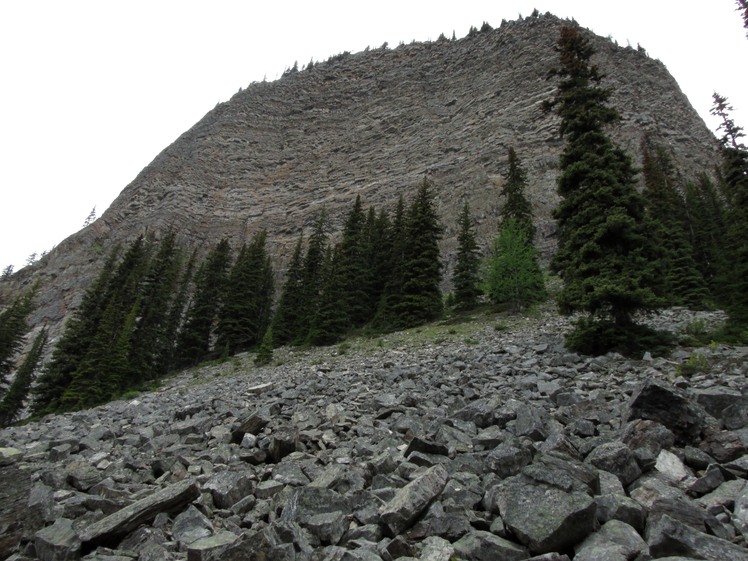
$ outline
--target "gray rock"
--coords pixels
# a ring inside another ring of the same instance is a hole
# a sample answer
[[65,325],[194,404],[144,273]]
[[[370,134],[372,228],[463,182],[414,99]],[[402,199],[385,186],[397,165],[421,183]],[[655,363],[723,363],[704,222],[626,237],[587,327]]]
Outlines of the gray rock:
[[643,553],[648,553],[648,545],[634,528],[623,522],[616,520],[611,520],[606,523],[596,532],[592,534],[575,547],[575,561],[625,561],[636,558]]
[[657,558],[681,555],[709,561],[748,561],[748,550],[730,542],[698,531],[666,515],[660,515],[647,524],[646,537],[651,554]]
[[73,526],[73,521],[65,518],[60,518],[53,524],[37,532],[34,539],[34,545],[36,550],[36,554],[40,561],[70,561],[79,559],[81,554],[81,542]]
[[381,520],[391,535],[396,535],[411,526],[416,519],[441,492],[449,479],[448,471],[441,465],[430,468],[417,478],[398,490],[394,498],[380,509]]
[[252,493],[254,489],[254,483],[251,472],[247,471],[224,471],[213,474],[203,485],[203,491],[207,491],[211,493],[215,507],[226,509],[230,508],[237,502],[246,496]]
[[613,441],[598,446],[586,457],[585,461],[592,464],[599,469],[607,471],[616,475],[625,487],[634,481],[641,475],[641,471],[631,450],[623,443],[619,441]]
[[528,550],[521,546],[488,532],[475,530],[469,533],[464,536],[454,544],[454,552],[462,559],[469,561],[511,561],[527,559],[529,557]]
[[505,442],[498,445],[497,447],[490,451],[485,461],[489,469],[500,477],[505,478],[518,474],[522,469],[532,461],[532,453],[530,449],[513,442]]
[[622,495],[607,494],[596,496],[594,499],[597,506],[596,516],[599,523],[604,524],[612,520],[620,521],[634,528],[637,532],[642,533],[644,532],[647,515],[644,507],[629,497]]
[[197,540],[212,535],[214,529],[212,524],[208,518],[194,506],[190,505],[186,510],[178,515],[174,520],[172,530],[172,534],[179,544],[185,546],[191,544]]
[[655,421],[663,425],[673,432],[677,443],[684,445],[689,444],[697,440],[705,424],[706,412],[699,406],[688,398],[684,392],[658,381],[646,380],[632,395],[628,404],[628,410],[624,420],[644,419]]
[[567,492],[561,489],[529,480],[525,476],[521,475],[500,482],[486,493],[492,497],[485,501],[498,510],[505,524],[530,551],[535,554],[564,550],[578,542],[594,531],[596,522],[596,506],[594,500],[585,493],[575,492]]
[[418,561],[451,561],[453,553],[455,553],[455,549],[450,542],[442,538],[434,536],[426,538],[423,542],[423,547]]
[[239,537],[234,533],[224,530],[219,530],[216,534],[198,539],[190,544],[187,549],[187,561],[219,561],[223,559],[223,555],[225,551],[239,540]]
[[112,542],[130,532],[142,524],[150,522],[161,512],[179,512],[188,504],[199,497],[200,493],[198,485],[193,480],[184,480],[159,490],[107,517],[84,528],[79,535],[81,541],[88,547]]

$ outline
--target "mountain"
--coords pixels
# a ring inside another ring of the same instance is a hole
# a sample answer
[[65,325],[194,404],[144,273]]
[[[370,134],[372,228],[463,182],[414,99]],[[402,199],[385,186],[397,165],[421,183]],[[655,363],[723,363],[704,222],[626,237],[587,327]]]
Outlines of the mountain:
[[[82,292],[94,277],[111,247],[147,231],[157,235],[173,228],[182,244],[206,248],[225,235],[236,245],[260,229],[266,229],[277,269],[283,271],[300,231],[309,228],[316,213],[324,207],[337,227],[359,194],[366,206],[393,206],[400,193],[409,198],[424,175],[428,175],[436,188],[438,209],[445,227],[442,249],[447,279],[455,260],[458,211],[466,199],[477,221],[478,240],[485,248],[495,233],[501,201],[498,195],[510,145],[515,148],[528,173],[530,198],[536,213],[539,247],[546,259],[554,248],[554,224],[550,215],[557,202],[555,184],[562,141],[558,134],[558,117],[543,110],[543,102],[552,99],[556,82],[548,73],[558,65],[555,46],[560,26],[570,23],[548,14],[504,23],[497,29],[474,32],[465,38],[370,49],[356,54],[344,53],[300,71],[291,71],[275,82],[254,83],[215,108],[156,157],[93,224],[64,240],[49,255],[0,284],[0,306],[37,279],[42,280],[38,307],[30,321],[49,324],[52,335],[59,334],[62,320],[78,306]],[[594,61],[605,75],[604,85],[614,89],[613,103],[624,119],[610,134],[637,160],[643,133],[670,149],[676,166],[687,177],[712,168],[717,159],[716,141],[661,62],[649,58],[644,50],[618,46],[605,38],[590,36],[597,53]]]

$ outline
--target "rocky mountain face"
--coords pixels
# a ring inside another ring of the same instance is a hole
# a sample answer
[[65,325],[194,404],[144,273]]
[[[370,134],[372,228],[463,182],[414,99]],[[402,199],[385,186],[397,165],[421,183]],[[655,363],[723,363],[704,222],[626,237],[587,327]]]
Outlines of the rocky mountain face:
[[[0,431],[0,555],[16,561],[37,560],[144,561],[263,561],[505,561],[692,560],[748,560],[748,402],[745,378],[748,348],[711,347],[677,352],[669,359],[628,360],[616,355],[585,358],[566,352],[561,335],[569,321],[545,310],[535,318],[481,318],[468,324],[436,326],[309,351],[278,349],[274,366],[257,368],[246,355],[168,379],[160,390],[83,412],[48,417],[39,422]],[[676,310],[656,316],[654,325],[679,333],[692,322],[720,319]]]
[[[555,190],[558,157],[564,142],[558,136],[558,117],[542,111],[542,102],[553,98],[555,82],[547,73],[557,66],[556,40],[563,20],[547,15],[503,23],[500,28],[453,41],[447,39],[340,55],[270,83],[254,83],[214,109],[152,161],[94,224],[65,240],[43,259],[0,285],[0,302],[7,301],[37,278],[43,284],[33,323],[48,323],[55,335],[63,318],[77,306],[82,293],[115,243],[130,240],[144,232],[159,234],[172,227],[186,246],[207,247],[226,235],[237,245],[257,230],[265,228],[278,271],[283,271],[299,233],[309,227],[316,213],[325,207],[337,227],[358,194],[367,206],[392,207],[400,193],[409,197],[425,174],[432,179],[438,194],[437,203],[446,230],[442,245],[447,279],[455,258],[457,213],[464,200],[470,202],[481,244],[486,248],[495,234],[501,203],[499,195],[508,147],[514,146],[528,171],[529,194],[537,215],[538,245],[546,258],[554,247],[554,225],[549,214],[557,201]],[[624,119],[610,134],[636,159],[644,132],[668,148],[685,176],[714,167],[717,143],[661,62],[648,58],[643,50],[619,46],[595,36],[596,60],[614,94],[612,101]]]

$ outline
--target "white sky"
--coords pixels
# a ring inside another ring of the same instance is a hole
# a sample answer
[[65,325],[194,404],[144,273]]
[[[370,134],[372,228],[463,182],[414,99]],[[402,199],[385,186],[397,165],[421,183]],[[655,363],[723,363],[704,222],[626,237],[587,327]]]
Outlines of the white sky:
[[99,217],[126,185],[160,152],[212,108],[255,80],[274,80],[297,60],[300,66],[346,51],[357,52],[368,46],[435,39],[440,35],[464,37],[472,24],[479,28],[484,20],[496,28],[502,21],[529,15],[533,9],[575,19],[598,34],[615,38],[619,44],[641,45],[653,57],[663,61],[712,130],[717,126],[708,114],[713,90],[730,98],[736,123],[748,128],[748,41],[734,0],[630,0],[621,3],[598,0],[378,0],[365,3],[331,0],[304,1],[172,0],[2,0],[0,6],[0,269],[12,263],[17,271],[31,254],[46,251],[80,228],[94,206]]

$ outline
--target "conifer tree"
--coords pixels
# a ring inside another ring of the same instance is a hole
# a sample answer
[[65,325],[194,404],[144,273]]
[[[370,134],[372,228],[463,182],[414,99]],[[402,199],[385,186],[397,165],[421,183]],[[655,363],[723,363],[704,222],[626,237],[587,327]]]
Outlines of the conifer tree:
[[301,317],[304,307],[303,296],[303,234],[297,241],[288,269],[285,281],[273,320],[273,346],[278,346],[289,343],[296,338],[301,329]]
[[526,222],[510,216],[502,222],[490,256],[487,260],[485,268],[484,289],[490,301],[495,304],[506,305],[513,312],[518,312],[529,305],[544,301],[547,295],[545,288],[543,274],[538,263],[536,250],[532,244]]
[[696,181],[688,182],[685,188],[685,197],[690,239],[693,249],[694,260],[706,283],[712,299],[716,302],[724,301],[720,283],[721,272],[725,270],[723,245],[726,238],[725,223],[725,210],[722,199],[719,195],[713,182],[706,174],[701,173]]
[[560,311],[568,314],[579,311],[587,313],[566,340],[572,349],[591,354],[604,353],[612,349],[625,354],[640,353],[644,339],[653,334],[634,322],[634,313],[655,308],[660,304],[652,289],[656,273],[652,264],[653,247],[643,199],[636,189],[635,171],[629,157],[610,140],[603,127],[619,120],[618,113],[607,104],[612,91],[600,87],[601,76],[590,60],[594,51],[588,40],[574,27],[565,26],[561,30],[558,46],[560,66],[557,72],[561,79],[554,103],[561,118],[560,134],[567,140],[561,156],[558,189],[561,201],[554,213],[559,229],[558,250],[551,264],[565,282],[558,299]]
[[703,309],[709,297],[705,281],[696,266],[693,256],[693,249],[687,229],[687,223],[683,218],[687,216],[685,202],[677,185],[677,180],[670,156],[661,145],[654,144],[650,139],[644,138],[641,145],[643,160],[642,171],[645,187],[643,192],[650,221],[653,226],[652,237],[656,240],[660,255],[657,259],[659,283],[656,288],[657,294],[669,305],[687,306],[693,309]]
[[384,208],[377,211],[370,207],[366,224],[368,248],[367,252],[369,261],[368,266],[370,273],[370,282],[369,287],[371,308],[369,312],[369,321],[373,321],[382,298],[387,281],[390,277],[390,261],[393,247],[392,228],[388,213]]
[[71,382],[75,371],[89,352],[97,333],[113,288],[113,279],[120,248],[116,246],[109,255],[96,279],[85,292],[80,305],[65,325],[64,331],[53,351],[50,362],[44,367],[32,392],[32,414],[37,416],[55,412],[59,409],[61,397]]
[[309,242],[302,266],[302,295],[299,331],[295,335],[291,342],[296,345],[301,345],[307,342],[310,330],[319,305],[322,290],[324,261],[328,237],[329,224],[326,212],[323,210],[317,217],[309,238]]
[[526,173],[514,148],[510,147],[508,153],[508,168],[504,177],[505,181],[500,194],[505,198],[505,202],[500,213],[501,222],[513,217],[518,223],[527,229],[530,241],[534,240],[535,230],[532,207],[525,194],[527,183]]
[[162,238],[145,274],[142,284],[138,307],[139,313],[131,338],[131,353],[128,359],[133,374],[128,384],[133,387],[147,380],[154,380],[165,373],[166,356],[173,354],[174,336],[169,323],[171,306],[174,302],[181,270],[183,264],[182,253],[176,245],[175,232],[169,231]]
[[723,284],[729,318],[727,329],[729,333],[741,339],[748,339],[746,332],[748,327],[748,150],[741,140],[744,136],[743,129],[735,124],[728,114],[732,109],[725,97],[715,93],[713,113],[722,119],[720,129],[724,132],[721,140],[723,189],[727,200],[726,220],[725,269],[723,273]]
[[216,323],[221,307],[231,261],[231,249],[228,240],[224,238],[212,249],[198,269],[195,278],[195,289],[193,298],[187,312],[187,317],[180,336],[178,356],[182,365],[187,366],[194,365],[207,358],[212,350],[212,340]]
[[384,331],[397,329],[399,323],[396,311],[403,297],[403,289],[405,262],[405,251],[408,241],[406,237],[406,221],[404,200],[401,194],[398,200],[390,231],[387,256],[383,263],[382,270],[386,273],[384,277],[384,285],[374,321],[375,328]]
[[470,309],[476,305],[480,294],[479,279],[479,273],[480,259],[478,253],[478,249],[469,209],[469,204],[465,202],[458,221],[459,230],[458,237],[458,250],[455,268],[452,279],[454,289],[455,306],[462,309]]
[[437,319],[442,314],[442,298],[439,286],[441,278],[441,268],[438,242],[441,237],[442,232],[435,206],[431,183],[425,176],[408,210],[405,227],[405,237],[406,243],[403,254],[402,295],[394,310],[397,319],[398,327],[411,327]]
[[28,396],[35,373],[42,358],[47,341],[48,336],[46,326],[37,334],[30,350],[17,370],[16,375],[8,391],[0,403],[0,427],[8,426],[16,420],[23,407],[24,402]]
[[5,388],[6,378],[15,365],[15,357],[22,346],[24,337],[28,331],[27,319],[33,308],[33,301],[39,285],[36,285],[19,297],[5,310],[0,315],[0,392]]
[[217,348],[226,349],[231,355],[258,345],[270,322],[273,288],[273,273],[270,259],[266,250],[267,234],[264,230],[255,234],[248,245],[243,246],[229,275],[217,328]]
[[343,304],[348,281],[341,265],[344,260],[341,246],[336,244],[335,248],[328,245],[326,250],[322,272],[321,292],[314,319],[313,319],[308,338],[308,342],[313,345],[327,345],[335,343],[343,337],[350,326],[349,315]]
[[272,326],[269,326],[266,330],[263,336],[257,351],[254,362],[256,366],[262,366],[270,364],[273,359],[273,339]]
[[165,374],[175,369],[178,364],[177,356],[179,336],[188,302],[197,256],[196,251],[193,251],[185,266],[181,265],[183,253],[180,253],[180,277],[175,288],[175,294],[170,304],[163,330],[163,350],[154,368],[159,375]]
[[372,309],[371,294],[371,272],[368,253],[369,247],[367,237],[366,220],[360,196],[357,196],[354,205],[345,222],[340,245],[337,266],[343,283],[343,288],[339,305],[343,307],[348,323],[352,327],[359,327],[367,323],[371,318]]

